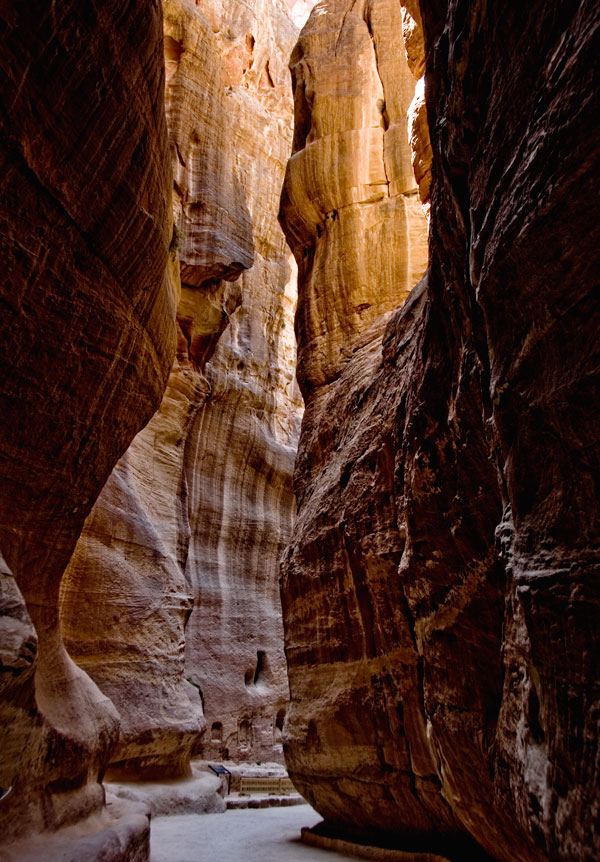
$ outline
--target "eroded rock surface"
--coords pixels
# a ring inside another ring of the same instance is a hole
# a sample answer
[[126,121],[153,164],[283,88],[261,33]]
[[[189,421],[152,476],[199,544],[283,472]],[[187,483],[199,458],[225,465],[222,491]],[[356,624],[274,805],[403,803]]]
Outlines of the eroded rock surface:
[[70,1],[57,5],[35,2],[3,5],[0,14],[3,49],[0,65],[0,228],[3,281],[0,291],[0,547],[9,571],[1,573],[2,698],[0,704],[0,787],[13,789],[0,806],[0,832],[5,840],[72,822],[102,809],[104,796],[98,779],[118,736],[118,715],[108,699],[66,653],[59,630],[58,599],[60,580],[86,517],[115,463],[159,404],[175,348],[174,316],[180,281],[168,258],[172,238],[171,177],[163,99],[162,22],[158,6],[144,2],[99,2],[88,8]]
[[[112,772],[149,777],[187,774],[192,747],[211,757],[281,758],[280,732],[288,697],[278,585],[278,561],[289,538],[294,507],[291,477],[300,421],[301,399],[294,380],[295,356],[293,322],[297,274],[276,217],[285,163],[291,150],[292,106],[286,63],[297,33],[285,10],[270,0],[220,3],[167,0],[164,4],[167,114],[174,179],[174,212],[180,235],[182,294],[177,313],[178,350],[161,407],[118,464],[88,520],[63,587],[64,631],[76,659],[115,703],[122,717],[121,739]],[[93,625],[81,617],[82,602],[92,609]]]
[[[298,788],[327,818],[387,829],[401,804],[406,807],[415,830],[427,831],[437,820],[441,832],[453,828],[451,815],[430,778],[436,771],[427,752],[424,716],[415,715],[410,740],[401,715],[389,715],[402,694],[418,703],[418,670],[410,633],[402,616],[401,588],[394,580],[403,544],[390,494],[390,483],[376,491],[376,469],[391,470],[394,446],[380,445],[381,415],[359,429],[352,455],[364,464],[372,494],[365,493],[334,455],[365,396],[361,391],[341,395],[349,380],[367,383],[381,357],[381,335],[390,313],[404,300],[426,267],[426,221],[417,192],[408,135],[408,111],[417,83],[405,60],[400,5],[386,2],[363,4],[332,2],[317,6],[302,33],[291,62],[296,104],[295,151],[288,166],[282,202],[282,220],[298,261],[301,287],[297,319],[299,357],[298,374],[307,404],[296,476],[300,516],[284,570],[283,595],[292,704],[287,730],[287,764]],[[409,765],[411,742],[428,805],[422,806]],[[361,530],[369,527],[369,563],[361,562]],[[374,578],[381,608],[371,606],[369,579]],[[390,653],[405,663],[395,670],[380,655]],[[363,458],[368,433],[375,437],[374,452]],[[345,504],[337,505],[341,482]],[[382,621],[387,611],[399,620]],[[348,497],[353,515],[345,515]]]
[[365,341],[365,333],[374,322],[399,305],[422,274],[426,263],[426,223],[415,186],[407,127],[407,113],[415,92],[415,81],[405,59],[400,5],[393,2],[353,4],[340,1],[318,4],[304,28],[291,60],[295,107],[294,151],[287,168],[281,211],[289,239],[294,250],[303,287],[296,320],[299,353],[298,378],[305,393],[336,378],[349,356]]
[[186,571],[195,601],[186,636],[186,672],[203,690],[207,729],[200,752],[207,757],[270,760],[281,758],[281,728],[289,699],[278,583],[280,558],[289,539],[295,512],[292,479],[303,402],[295,379],[296,353],[293,324],[297,293],[297,271],[276,217],[286,161],[291,151],[293,109],[287,64],[297,33],[285,10],[274,0],[255,0],[251,3],[229,2],[202,2],[201,7],[215,32],[222,58],[237,169],[252,224],[255,264],[240,277],[241,301],[205,370],[212,391],[204,412],[198,415],[189,439],[189,496],[191,536]]
[[[284,738],[288,768],[298,788],[329,822],[351,831],[391,833],[433,848],[441,832],[446,856],[468,834],[498,860],[592,860],[598,857],[598,635],[592,622],[598,609],[598,375],[598,230],[589,191],[598,185],[597,91],[599,15],[593,3],[532,4],[517,11],[479,3],[421,3],[426,50],[426,91],[432,147],[431,242],[428,274],[391,318],[384,313],[405,296],[384,291],[386,270],[406,256],[406,237],[398,233],[387,244],[349,236],[343,257],[324,204],[312,209],[314,176],[333,176],[320,195],[343,186],[319,137],[322,110],[333,131],[348,128],[339,87],[326,104],[321,98],[335,78],[328,64],[346,63],[354,80],[364,74],[368,35],[353,38],[380,3],[353,4],[331,1],[316,6],[294,54],[311,72],[310,82],[295,71],[296,143],[283,198],[283,222],[299,263],[299,375],[307,402],[295,479],[300,514],[283,567],[282,594],[292,701]],[[362,327],[339,285],[350,281],[356,247],[378,267],[361,281],[376,298]],[[316,144],[324,149],[311,172],[297,168]],[[373,117],[373,96],[360,115]]]

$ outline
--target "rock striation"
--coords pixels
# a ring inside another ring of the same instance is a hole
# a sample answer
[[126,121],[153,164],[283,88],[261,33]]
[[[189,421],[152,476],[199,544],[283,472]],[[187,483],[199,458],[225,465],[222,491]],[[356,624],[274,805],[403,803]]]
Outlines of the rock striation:
[[[288,697],[278,585],[278,562],[290,535],[294,504],[291,475],[299,430],[301,399],[294,379],[295,355],[293,324],[296,296],[296,269],[277,221],[278,200],[292,137],[292,103],[285,64],[298,33],[284,9],[272,0],[218,3],[165,0],[164,7],[167,118],[174,180],[174,214],[180,245],[182,292],[177,314],[178,346],[162,405],[116,466],[90,515],[62,586],[63,631],[72,654],[116,705],[123,724],[111,771],[113,777],[172,777],[190,774],[190,756],[281,759],[280,734]],[[82,603],[91,611],[82,618]]]
[[[66,653],[59,629],[58,597],[61,578],[91,507],[115,463],[160,402],[175,348],[174,318],[180,280],[168,254],[172,239],[171,176],[163,98],[162,18],[157,4],[103,0],[89,9],[71,1],[56,5],[33,1],[27,4],[3,4],[0,14],[3,49],[0,65],[0,248],[4,278],[0,294],[0,548],[5,561],[0,576],[1,699],[0,704],[0,786],[11,791],[0,804],[0,832],[5,841],[94,815],[113,829],[116,819],[103,811],[104,794],[99,778],[118,736],[118,715],[108,699]],[[147,845],[148,822],[144,815],[128,837]]]
[[[418,702],[418,673],[409,633],[402,617],[401,589],[395,577],[403,543],[391,496],[391,476],[378,488],[378,473],[393,470],[393,445],[382,442],[382,411],[350,433],[352,458],[363,465],[370,494],[352,477],[352,464],[344,470],[336,455],[346,441],[345,428],[360,411],[371,374],[381,358],[381,340],[388,316],[405,300],[427,265],[427,225],[413,172],[407,119],[417,83],[405,58],[400,4],[386,2],[362,4],[331,2],[318,5],[303,30],[291,60],[295,102],[295,140],[282,197],[281,218],[299,266],[298,341],[298,377],[307,403],[295,476],[299,518],[283,569],[282,591],[292,703],[286,727],[286,763],[297,788],[330,821],[388,830],[402,805],[415,830],[454,830],[453,818],[430,777],[436,772],[427,753],[424,717],[415,715],[410,742],[402,714],[390,715],[403,696]],[[416,791],[408,744],[417,758],[421,793]],[[362,562],[361,533],[368,526],[366,561]],[[389,654],[403,661],[397,670],[383,656]],[[373,451],[368,453],[367,436],[373,437]]]
[[417,193],[407,132],[407,116],[416,86],[404,55],[401,10],[397,2],[350,4],[341,1],[318,4],[305,26],[291,59],[295,117],[294,151],[287,168],[280,213],[297,260],[303,289],[296,319],[298,342],[298,377],[304,395],[335,378],[351,354],[365,342],[365,334],[380,317],[390,312],[406,297],[426,266],[426,222]]
[[205,756],[267,761],[282,759],[281,729],[289,698],[279,594],[279,563],[290,536],[295,512],[292,478],[303,406],[295,376],[296,352],[293,323],[297,296],[297,269],[277,220],[279,198],[292,142],[293,108],[287,64],[298,33],[282,4],[273,0],[205,2],[200,7],[210,22],[221,53],[236,162],[234,173],[243,189],[252,227],[254,265],[240,277],[241,301],[205,370],[212,395],[190,434],[189,504],[191,513],[191,534],[186,573],[195,600],[186,638],[186,673],[202,688],[207,726],[200,753]]
[[[597,93],[600,21],[595,3],[530,4],[518,10],[482,4],[420,2],[426,55],[418,56],[418,18],[410,3],[403,7],[405,46],[416,76],[423,63],[432,162],[430,251],[427,273],[400,307],[415,272],[405,267],[401,290],[386,274],[410,256],[412,232],[338,234],[341,213],[351,211],[358,193],[360,213],[368,212],[363,187],[383,192],[384,232],[390,218],[393,172],[369,173],[382,133],[375,122],[377,79],[366,58],[389,39],[373,25],[387,4],[327,1],[315,7],[292,58],[296,112],[295,146],[282,199],[282,221],[299,264],[299,376],[306,402],[295,479],[299,516],[282,568],[282,594],[291,697],[284,737],[286,760],[295,785],[333,827],[465,859],[461,842],[471,836],[493,859],[530,862],[598,859],[598,637],[592,621],[598,606],[598,388],[600,361],[595,334],[600,319],[595,277],[600,244],[590,191],[598,185]],[[421,199],[426,202],[427,142],[420,132],[412,152]],[[369,306],[363,323],[352,296],[356,274]],[[343,64],[361,83],[356,94],[334,77]],[[363,138],[345,169],[340,168],[353,136]],[[424,120],[417,92],[410,134]],[[396,49],[386,70],[403,67]],[[405,153],[383,164],[407,164]]]

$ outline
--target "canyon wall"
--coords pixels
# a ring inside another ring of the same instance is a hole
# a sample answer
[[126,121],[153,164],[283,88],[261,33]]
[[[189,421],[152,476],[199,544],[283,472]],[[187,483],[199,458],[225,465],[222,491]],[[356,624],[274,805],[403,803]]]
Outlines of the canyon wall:
[[115,704],[123,723],[110,774],[149,777],[187,775],[192,752],[211,758],[281,759],[280,730],[288,701],[277,565],[290,534],[294,505],[291,476],[299,429],[301,400],[295,381],[294,315],[296,296],[296,268],[276,219],[284,166],[291,150],[292,102],[286,63],[298,33],[283,7],[273,0],[256,0],[252,3],[164,0],[166,106],[174,182],[174,215],[180,247],[182,294],[177,313],[178,347],[162,405],[115,468],[89,518],[62,586],[63,629],[71,653]]
[[[598,179],[597,101],[600,16],[593,2],[496,6],[423,0],[419,9],[385,3],[326,0],[315,7],[292,57],[296,117],[295,143],[282,199],[282,221],[299,264],[298,373],[306,403],[295,476],[299,516],[282,568],[282,594],[291,697],[283,744],[291,777],[332,828],[465,859],[464,842],[472,838],[495,860],[594,860],[600,854],[598,776],[598,576],[599,379],[597,270],[600,244],[594,212]],[[427,199],[432,158],[430,247],[427,273],[403,302],[418,275],[413,255],[424,236],[409,194],[418,181],[421,200]],[[410,132],[414,151],[408,157],[400,130],[394,138],[387,73],[406,82],[397,124]],[[398,39],[402,31],[414,77],[427,70],[404,121],[409,88]],[[408,172],[389,170],[408,162],[417,173],[409,188]],[[423,92],[431,140],[425,135]]]
[[212,395],[190,435],[189,504],[191,515],[191,540],[186,572],[195,601],[186,636],[186,670],[203,691],[207,729],[200,753],[205,757],[263,760],[282,760],[280,731],[289,698],[278,582],[280,559],[290,536],[295,511],[292,478],[303,404],[295,378],[296,354],[293,324],[297,293],[297,269],[277,220],[279,198],[292,141],[293,109],[287,64],[298,33],[283,5],[275,0],[256,0],[252,2],[204,0],[199,6],[211,24],[221,56],[235,162],[234,173],[242,187],[252,227],[254,265],[240,277],[241,301],[206,368]]
[[[4,278],[0,290],[0,550],[4,559],[0,571],[1,700],[0,705],[0,832],[4,841],[95,815],[92,830],[112,829],[116,820],[105,807],[100,777],[118,737],[119,717],[109,700],[66,653],[59,630],[58,597],[61,577],[92,505],[118,458],[160,403],[175,348],[175,311],[180,279],[168,253],[172,242],[171,175],[163,97],[162,16],[155,3],[102,1],[87,9],[74,2],[51,4],[33,1],[27,4],[3,4],[0,16],[3,43],[0,96],[0,246]],[[112,843],[131,840],[146,853],[148,822],[142,815],[127,838],[112,831]]]
[[[298,377],[307,403],[295,476],[300,516],[283,570],[282,591],[292,702],[286,730],[286,761],[296,786],[326,818],[382,829],[390,828],[401,805],[417,831],[453,829],[453,818],[430,777],[436,772],[427,755],[424,719],[417,713],[411,720],[412,739],[395,707],[410,698],[418,705],[418,669],[403,611],[402,591],[396,575],[402,547],[402,530],[396,523],[392,493],[393,445],[381,438],[383,411],[348,431],[369,392],[369,381],[380,358],[383,329],[391,313],[404,301],[427,266],[427,225],[412,167],[407,120],[417,81],[405,60],[401,7],[392,1],[355,5],[342,1],[318,4],[303,30],[291,60],[295,100],[294,153],[288,165],[280,215],[299,266],[298,335]],[[409,743],[418,762],[418,784],[410,768]],[[345,443],[353,448],[347,464],[338,459]],[[374,436],[373,451],[369,451],[368,436]]]

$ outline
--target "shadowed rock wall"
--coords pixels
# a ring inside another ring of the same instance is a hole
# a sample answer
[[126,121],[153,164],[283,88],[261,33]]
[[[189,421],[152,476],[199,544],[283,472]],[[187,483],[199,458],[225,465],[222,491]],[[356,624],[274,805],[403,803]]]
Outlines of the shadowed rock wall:
[[[177,314],[179,346],[161,407],[118,464],[88,520],[63,586],[63,628],[72,653],[119,709],[123,730],[112,768],[147,776],[187,774],[192,748],[198,753],[207,722],[202,754],[268,760],[282,755],[277,715],[286,709],[288,695],[277,579],[279,558],[290,534],[293,505],[291,478],[302,402],[294,380],[295,352],[292,327],[296,287],[295,268],[276,218],[284,164],[290,152],[292,103],[287,87],[285,62],[298,31],[276,2],[217,3],[168,0],[164,3],[167,113],[174,180],[174,213],[179,232],[182,292]],[[93,608],[94,626],[81,618],[81,603]]]
[[[600,15],[593,2],[498,6],[421,2],[426,50],[425,89],[433,158],[429,273],[390,319],[379,313],[350,343],[350,356],[336,367],[328,359],[347,344],[351,317],[345,309],[334,322],[330,313],[357,241],[337,268],[318,281],[323,299],[305,327],[303,312],[314,296],[312,260],[340,257],[321,215],[316,243],[297,227],[307,210],[299,203],[287,209],[294,184],[293,157],[282,202],[285,228],[300,264],[299,371],[307,401],[295,477],[300,516],[283,566],[282,593],[292,700],[284,737],[287,764],[297,786],[329,822],[351,831],[388,833],[461,859],[460,834],[473,836],[492,857],[501,860],[592,860],[598,857],[598,638],[593,621],[598,607],[598,322],[598,230],[593,211],[598,179],[597,99]],[[310,146],[322,89],[332,76],[319,77],[318,51],[329,44],[335,15],[355,19],[377,5],[325,2],[315,8],[298,44],[316,78],[310,89],[296,76],[296,147]],[[363,256],[406,256],[406,239],[397,230],[385,245],[370,244]],[[336,44],[354,70],[363,64],[358,45],[340,36]],[[379,296],[386,264],[380,263],[369,288]],[[327,115],[336,129],[344,117],[333,101]]]
[[5,840],[29,830],[51,829],[101,810],[105,795],[98,780],[116,742],[119,722],[115,708],[65,651],[59,630],[58,599],[60,581],[86,517],[115,463],[159,404],[175,348],[174,318],[180,280],[168,257],[172,236],[171,177],[163,99],[162,18],[158,6],[145,2],[49,3],[3,4],[0,15],[3,49],[0,65],[0,248],[3,276],[0,292],[0,548],[4,559],[0,597],[0,639],[2,646],[0,721],[0,787],[13,789],[0,806],[0,832]]

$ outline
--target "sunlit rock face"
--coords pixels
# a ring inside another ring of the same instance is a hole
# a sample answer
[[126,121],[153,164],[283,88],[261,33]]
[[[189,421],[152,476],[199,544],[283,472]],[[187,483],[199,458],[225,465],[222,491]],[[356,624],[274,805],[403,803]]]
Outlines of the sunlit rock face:
[[[174,211],[180,246],[182,293],[177,314],[179,344],[162,406],[117,465],[89,519],[63,586],[63,628],[72,653],[119,709],[122,721],[121,738],[111,771],[151,777],[187,774],[192,750],[210,757],[281,758],[280,730],[288,698],[278,586],[278,562],[289,537],[294,506],[291,479],[302,401],[295,383],[293,320],[296,298],[296,269],[276,217],[284,167],[291,148],[292,106],[286,62],[298,32],[279,3],[201,3],[167,0],[164,5],[167,116],[174,178]],[[94,626],[80,620],[81,602],[93,608]]]
[[337,377],[348,358],[365,340],[370,326],[399,305],[424,271],[426,263],[426,222],[417,192],[408,137],[407,113],[415,91],[415,80],[406,62],[403,42],[401,8],[395,1],[355,5],[341,2],[318,3],[303,30],[290,62],[294,89],[295,118],[294,151],[287,168],[281,211],[285,228],[296,257],[303,286],[296,320],[299,356],[298,378],[305,394]]
[[293,326],[297,292],[297,268],[276,218],[285,165],[291,151],[293,108],[287,63],[298,33],[284,9],[274,0],[202,2],[199,6],[210,22],[221,54],[238,180],[243,189],[252,227],[255,264],[240,277],[241,301],[205,370],[212,393],[204,411],[196,418],[189,445],[190,468],[188,481],[191,534],[186,572],[195,601],[186,636],[186,673],[202,688],[207,726],[201,752],[206,756],[264,760],[281,758],[281,728],[289,697],[278,586],[280,558],[289,538],[295,512],[292,479],[303,402],[295,378],[296,353]]
[[103,808],[103,790],[98,780],[118,736],[118,715],[106,697],[66,653],[58,626],[59,583],[86,517],[113,466],[160,402],[175,349],[175,309],[180,286],[168,255],[172,236],[170,163],[163,101],[162,20],[158,6],[140,1],[51,4],[3,4],[0,16],[2,43],[0,102],[0,250],[4,278],[0,290],[0,548],[3,558],[0,599],[1,700],[0,705],[0,787],[13,789],[0,805],[0,833],[5,840],[74,821]]
[[[325,190],[342,187],[332,156],[319,171],[297,168],[320,140],[316,120],[334,75],[319,69],[344,57],[353,81],[364,72],[367,41],[343,36],[345,27],[356,31],[379,4],[318,3],[293,55],[311,70],[309,82],[296,71],[296,142],[283,197],[283,222],[299,263],[299,374],[307,401],[295,477],[299,515],[283,566],[282,593],[292,700],[284,733],[287,764],[298,787],[330,823],[365,833],[389,833],[460,858],[461,836],[474,838],[495,860],[594,860],[599,856],[597,627],[591,622],[598,606],[598,322],[597,269],[600,244],[589,191],[597,186],[598,11],[592,3],[531,4],[517,11],[476,3],[440,3],[421,2],[426,58],[425,86],[432,155],[430,258],[427,275],[389,318],[384,311],[387,258],[406,258],[406,238],[398,231],[385,243],[353,238],[343,258],[327,212],[338,208],[320,201],[310,222],[315,174],[333,178]],[[360,281],[376,295],[373,317],[360,328],[339,284],[352,283],[356,247],[374,270]],[[351,94],[339,86],[323,111],[335,130],[344,125]],[[424,202],[428,144],[419,134],[411,156]],[[412,24],[406,53],[419,75]],[[410,117],[422,116],[417,92]]]

